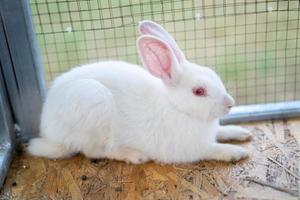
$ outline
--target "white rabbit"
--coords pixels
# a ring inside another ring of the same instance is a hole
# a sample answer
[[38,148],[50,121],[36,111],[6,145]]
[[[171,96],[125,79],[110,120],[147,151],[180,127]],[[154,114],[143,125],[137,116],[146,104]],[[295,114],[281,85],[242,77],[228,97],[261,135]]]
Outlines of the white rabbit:
[[139,29],[142,35],[137,39],[137,47],[141,60],[150,73],[137,65],[114,61],[101,62],[85,65],[74,69],[57,78],[50,89],[43,107],[41,118],[40,137],[31,140],[28,149],[30,154],[54,159],[67,157],[79,152],[90,158],[110,158],[135,163],[140,163],[151,160],[163,163],[178,163],[212,159],[227,161],[238,160],[248,156],[247,150],[237,145],[217,143],[221,140],[246,140],[250,138],[249,131],[237,126],[219,126],[219,118],[227,113],[234,104],[234,100],[226,91],[218,75],[209,68],[200,66],[187,61],[184,55],[168,32],[159,25],[151,21],[144,21],[139,24]]

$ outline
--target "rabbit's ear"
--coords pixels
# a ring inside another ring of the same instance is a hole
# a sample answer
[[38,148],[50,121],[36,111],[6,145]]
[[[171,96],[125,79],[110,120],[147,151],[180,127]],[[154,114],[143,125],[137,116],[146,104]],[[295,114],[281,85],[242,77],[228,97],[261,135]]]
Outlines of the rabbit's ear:
[[140,36],[137,41],[137,47],[139,54],[144,66],[148,68],[149,71],[152,75],[162,79],[166,84],[170,85],[174,85],[178,79],[179,75],[179,70],[180,70],[178,61],[171,48],[167,43],[158,38],[153,36],[146,35],[144,36]]
[[142,34],[155,36],[168,43],[169,44],[178,60],[179,63],[183,62],[186,60],[185,56],[181,50],[178,46],[174,38],[160,25],[152,21],[148,20],[143,20],[145,21],[140,22],[138,28],[140,33]]

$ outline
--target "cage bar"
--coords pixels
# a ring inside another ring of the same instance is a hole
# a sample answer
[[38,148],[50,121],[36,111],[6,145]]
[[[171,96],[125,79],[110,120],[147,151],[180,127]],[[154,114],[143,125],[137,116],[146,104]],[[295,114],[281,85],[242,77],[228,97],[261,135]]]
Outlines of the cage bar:
[[293,117],[299,117],[300,115],[300,101],[293,101],[289,102],[272,103],[266,104],[258,104],[234,107],[230,113],[222,119],[221,120],[221,124],[238,123],[263,120],[280,119],[285,119]]

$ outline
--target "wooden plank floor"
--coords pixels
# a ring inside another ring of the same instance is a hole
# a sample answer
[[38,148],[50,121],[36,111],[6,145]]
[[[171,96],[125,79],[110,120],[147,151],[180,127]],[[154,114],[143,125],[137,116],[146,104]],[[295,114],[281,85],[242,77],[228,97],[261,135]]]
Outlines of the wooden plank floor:
[[1,193],[0,199],[28,199],[32,200],[53,199],[72,199],[76,200],[85,199],[198,199],[298,199],[299,177],[298,169],[300,136],[300,119],[272,121],[247,124],[242,125],[252,130],[254,141],[242,144],[251,151],[251,158],[235,163],[227,163],[211,161],[192,164],[162,166],[154,163],[149,163],[138,166],[110,160],[90,160],[81,156],[77,156],[67,160],[52,161],[47,159],[35,158],[22,153],[15,158],[10,169],[7,179]]

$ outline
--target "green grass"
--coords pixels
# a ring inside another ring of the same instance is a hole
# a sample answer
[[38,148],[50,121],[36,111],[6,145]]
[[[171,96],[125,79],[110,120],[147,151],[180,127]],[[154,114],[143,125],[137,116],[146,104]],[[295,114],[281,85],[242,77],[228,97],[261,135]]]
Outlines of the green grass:
[[[300,32],[298,32],[298,1],[271,2],[267,4],[261,0],[257,1],[249,0],[246,5],[243,0],[231,1],[227,0],[225,10],[223,2],[219,1],[215,4],[211,1],[205,1],[205,7],[198,1],[187,0],[145,1],[131,0],[113,1],[103,0],[77,1],[31,0],[31,6],[38,42],[39,42],[48,82],[64,71],[78,65],[99,60],[113,59],[124,60],[134,63],[139,63],[135,46],[135,41],[138,35],[136,28],[138,22],[143,19],[151,19],[160,23],[174,36],[185,53],[188,59],[199,64],[209,66],[215,69],[220,75],[237,100],[238,104],[247,104],[300,99],[300,76],[298,43]],[[204,15],[205,19],[196,20],[195,15]],[[267,13],[267,8],[271,6],[273,11]],[[72,32],[67,32],[67,27],[72,27]]]

